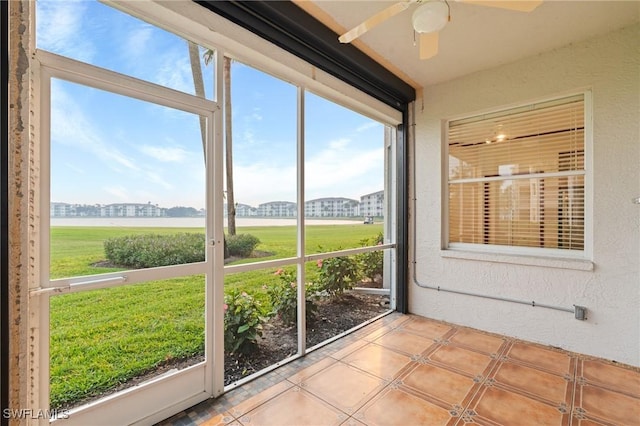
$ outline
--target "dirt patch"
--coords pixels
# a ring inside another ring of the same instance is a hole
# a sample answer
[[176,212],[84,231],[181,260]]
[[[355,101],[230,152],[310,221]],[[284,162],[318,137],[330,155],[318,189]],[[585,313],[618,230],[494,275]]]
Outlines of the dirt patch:
[[[355,292],[350,292],[339,299],[321,301],[318,305],[318,312],[315,320],[307,324],[307,339],[306,346],[311,347],[348,330],[388,310],[388,297],[364,294]],[[297,326],[285,326],[278,318],[272,318],[264,326],[262,337],[255,352],[247,355],[225,353],[225,385],[230,384],[280,361],[297,353]]]

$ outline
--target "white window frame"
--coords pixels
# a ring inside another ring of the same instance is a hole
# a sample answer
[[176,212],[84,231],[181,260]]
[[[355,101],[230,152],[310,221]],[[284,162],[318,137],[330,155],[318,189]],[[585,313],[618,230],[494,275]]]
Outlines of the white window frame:
[[[220,107],[217,102],[200,98],[44,51],[37,50],[36,55],[39,95],[40,141],[38,154],[40,162],[38,204],[44,207],[39,215],[39,280],[31,282],[30,294],[33,307],[37,306],[30,318],[38,342],[35,346],[38,356],[32,381],[37,382],[35,399],[43,410],[49,408],[49,298],[61,294],[80,292],[205,273],[207,286],[205,294],[205,330],[222,329],[222,312],[212,308],[223,303],[223,290],[212,285],[222,279],[222,268],[215,266],[224,264],[222,234],[215,234],[215,229],[222,229],[222,216],[214,212],[220,211],[223,200],[222,191],[212,191],[215,182],[222,182],[222,143]],[[206,197],[207,209],[213,213],[207,216],[205,229],[207,237],[206,261],[197,263],[58,279],[49,279],[50,261],[49,245],[50,215],[50,127],[51,79],[59,79],[195,114],[206,117],[209,124],[206,136],[206,163],[207,185]],[[222,393],[223,378],[215,366],[224,364],[220,336],[207,332],[205,336],[205,361],[170,374],[162,375],[147,382],[142,386],[135,386],[113,394],[102,399],[62,413],[63,417],[52,423],[63,421],[67,424],[118,424],[152,417],[160,420],[175,412],[189,407],[209,397]],[[42,418],[39,423],[47,424],[50,419]]]
[[[586,89],[581,91],[564,93],[551,97],[547,97],[451,117],[442,121],[442,210],[442,246],[441,257],[505,263],[509,263],[566,269],[585,270],[593,270],[592,258],[593,250],[593,153],[593,103],[591,90]],[[492,114],[511,110],[533,104],[553,101],[581,94],[584,98],[584,238],[584,250],[578,250],[511,246],[484,244],[460,243],[449,242],[449,146],[448,131],[450,122],[486,114]]]
[[[32,61],[37,100],[34,105],[37,138],[45,142],[35,154],[42,167],[33,174],[35,184],[39,189],[34,201],[37,219],[34,239],[38,245],[38,277],[30,280],[29,319],[34,355],[29,376],[33,409],[47,411],[49,403],[49,298],[61,293],[84,291],[194,274],[205,273],[213,279],[212,284],[207,283],[206,316],[206,341],[207,361],[155,379],[145,385],[130,388],[73,410],[70,419],[61,418],[52,422],[70,424],[96,424],[153,423],[227,390],[223,384],[223,336],[214,330],[223,330],[223,311],[213,307],[223,305],[224,294],[223,283],[225,274],[293,264],[298,265],[299,299],[304,301],[304,264],[309,261],[385,249],[385,278],[390,281],[391,309],[395,306],[396,277],[394,272],[396,229],[396,127],[402,123],[402,113],[245,30],[191,2],[107,1],[107,4],[201,45],[214,49],[219,59],[226,55],[295,85],[298,89],[298,117],[304,116],[303,103],[304,93],[308,91],[385,124],[385,171],[389,175],[384,185],[388,195],[385,204],[387,241],[384,245],[308,255],[304,255],[304,203],[298,203],[299,231],[297,257],[222,268],[222,236],[210,234],[223,227],[223,191],[207,190],[207,210],[221,213],[208,215],[206,221],[207,237],[216,241],[208,246],[207,257],[210,261],[185,265],[53,280],[49,280],[49,160],[50,90],[47,86],[51,78],[57,78],[127,96],[207,116],[215,130],[207,135],[207,158],[216,162],[207,164],[207,183],[223,182],[222,119],[218,103],[44,51],[36,52]],[[304,199],[304,121],[298,132],[298,197]],[[165,401],[164,384],[179,389],[191,389],[193,383],[202,384],[202,390],[192,394],[186,392],[181,400]],[[216,60],[215,94],[222,93],[222,60]],[[304,327],[299,325],[299,357],[316,348],[305,349]],[[303,301],[298,303],[298,318],[305,318]],[[49,425],[49,418],[31,420],[35,424]],[[239,384],[254,378],[250,376]]]

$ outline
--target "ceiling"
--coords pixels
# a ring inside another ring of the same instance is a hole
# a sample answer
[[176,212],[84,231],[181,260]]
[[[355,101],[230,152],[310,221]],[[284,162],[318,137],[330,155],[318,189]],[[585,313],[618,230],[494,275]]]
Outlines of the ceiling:
[[[439,55],[427,60],[420,60],[411,22],[411,16],[417,5],[413,4],[409,8],[362,35],[354,44],[411,85],[417,88],[439,83],[482,70],[491,68],[600,35],[640,21],[640,0],[622,1],[567,1],[547,0],[531,13],[517,12],[450,0],[451,20],[440,32]],[[336,32],[341,33],[357,25],[372,15],[396,2],[392,1],[360,0],[316,0],[312,1],[296,1],[297,4]]]

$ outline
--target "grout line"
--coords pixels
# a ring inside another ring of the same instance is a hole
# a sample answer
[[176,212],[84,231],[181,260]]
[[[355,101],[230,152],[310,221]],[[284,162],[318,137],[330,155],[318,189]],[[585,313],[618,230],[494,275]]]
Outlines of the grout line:
[[576,360],[574,369],[573,374],[573,382],[571,400],[571,404],[569,412],[570,415],[569,420],[569,426],[573,425],[574,413],[576,406],[576,398],[578,390],[578,371],[581,366],[582,361],[577,357],[574,359]]

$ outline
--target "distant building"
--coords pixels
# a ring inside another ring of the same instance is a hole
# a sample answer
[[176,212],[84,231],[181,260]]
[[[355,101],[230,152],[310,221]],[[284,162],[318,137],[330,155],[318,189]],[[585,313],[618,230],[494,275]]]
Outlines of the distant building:
[[263,217],[297,217],[297,204],[293,202],[285,201],[274,201],[265,203],[259,205],[257,209],[257,215]]
[[76,216],[76,210],[74,205],[68,203],[54,202],[50,202],[50,217],[67,217]]
[[[105,205],[96,204],[92,205],[50,202],[50,217],[153,217],[206,215],[206,210],[189,207],[173,207],[169,209],[160,207],[156,204],[146,203],[117,203]],[[384,213],[384,191],[379,191],[359,197],[361,201],[342,197],[327,197],[306,201],[304,207],[305,217],[347,218],[352,217],[382,217]],[[256,207],[246,204],[236,203],[236,217],[269,217],[292,218],[297,217],[297,203],[288,201],[273,201],[260,204]],[[188,210],[194,212],[187,214],[179,214],[173,211],[177,209]],[[227,215],[227,207],[226,202],[223,207],[225,218]]]
[[166,210],[150,203],[145,204],[131,203],[122,203],[118,204],[111,204],[100,207],[100,216],[105,217],[161,217],[166,216]]
[[330,197],[328,198],[321,198],[305,202],[305,217],[352,217],[359,216],[359,202],[356,200],[340,197]]
[[360,201],[360,215],[366,217],[382,217],[384,213],[384,191],[382,190],[373,193],[361,196]]
[[[236,217],[250,217],[257,216],[258,214],[258,209],[249,205],[245,204],[240,204],[239,202],[236,206]],[[226,214],[226,210],[225,211],[225,216]],[[226,208],[226,204],[225,207]]]
[[50,217],[96,217],[100,216],[100,205],[75,204],[59,202],[52,202],[50,205]]

